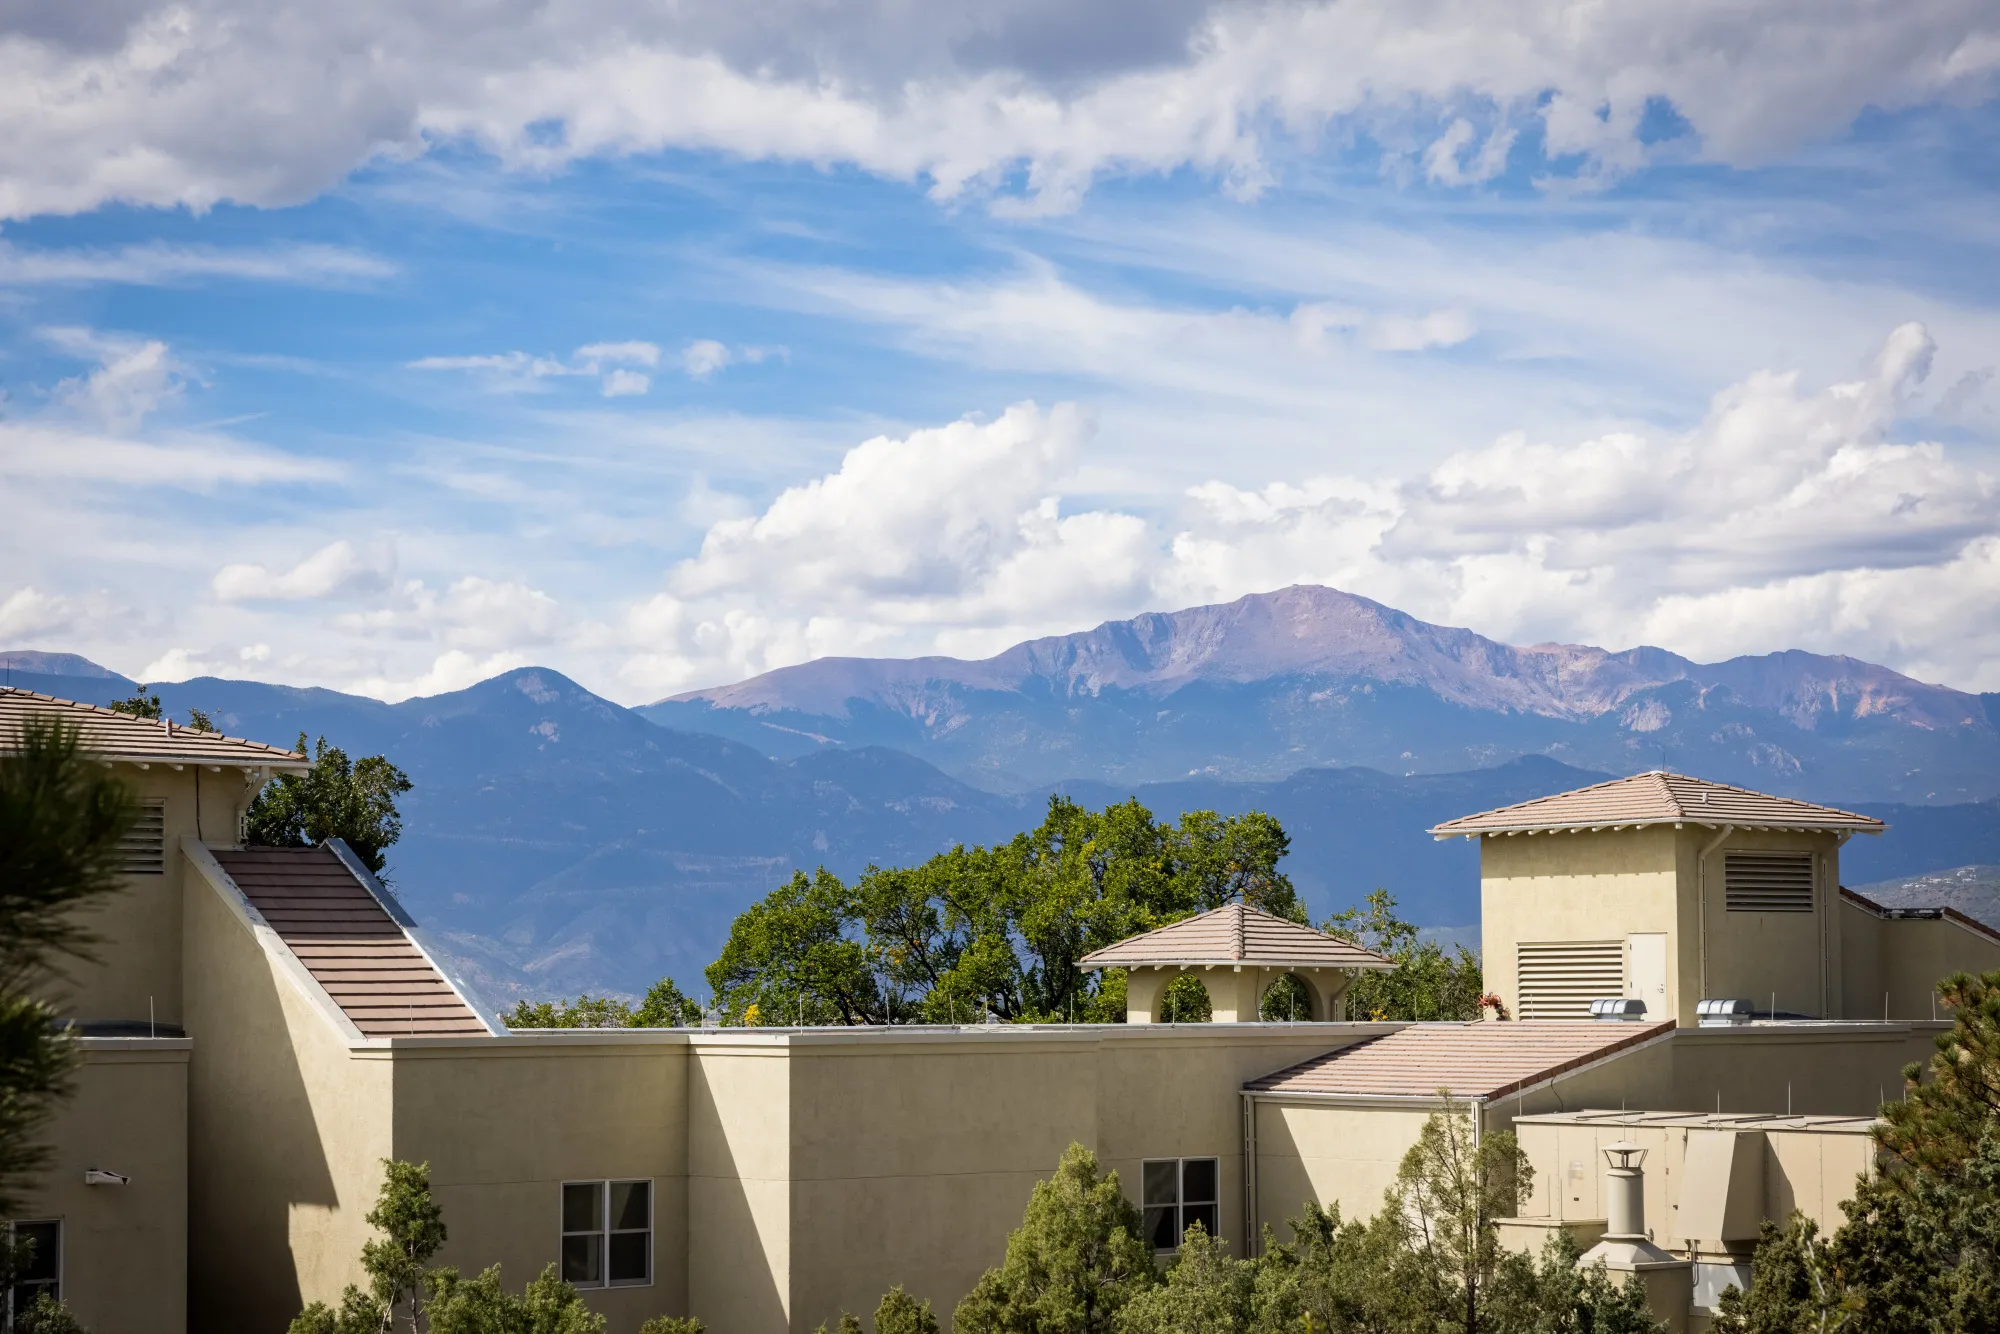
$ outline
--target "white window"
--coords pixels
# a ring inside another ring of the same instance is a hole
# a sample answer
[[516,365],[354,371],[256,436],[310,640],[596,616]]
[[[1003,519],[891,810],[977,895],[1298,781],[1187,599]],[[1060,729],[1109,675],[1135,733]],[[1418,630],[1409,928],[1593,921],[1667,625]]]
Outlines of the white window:
[[56,1300],[62,1299],[62,1226],[59,1220],[15,1222],[9,1226],[15,1245],[27,1248],[29,1252],[15,1275],[8,1297],[6,1316],[10,1323],[16,1318],[25,1315],[44,1292]]
[[1569,942],[1520,942],[1517,946],[1517,992],[1519,1019],[1588,1019],[1592,1000],[1626,996],[1623,940]]
[[579,1287],[628,1286],[646,1285],[652,1282],[653,1193],[651,1180],[563,1182],[561,1189],[561,1277]]
[[1814,881],[1812,853],[1752,852],[1730,852],[1725,855],[1725,899],[1727,912],[1786,912],[1811,913],[1814,909]]
[[130,875],[162,875],[165,869],[164,803],[160,801],[147,801],[138,806],[133,825],[120,842],[119,849],[124,873]]
[[1142,1165],[1144,1229],[1156,1252],[1177,1251],[1188,1227],[1199,1221],[1211,1237],[1216,1235],[1218,1223],[1219,1164],[1216,1158],[1145,1160]]

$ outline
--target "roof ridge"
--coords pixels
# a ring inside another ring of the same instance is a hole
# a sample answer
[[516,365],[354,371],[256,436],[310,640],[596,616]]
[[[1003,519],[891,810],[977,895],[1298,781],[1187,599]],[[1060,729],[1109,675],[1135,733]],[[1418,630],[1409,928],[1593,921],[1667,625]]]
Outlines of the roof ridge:
[[299,753],[250,738],[175,723],[169,718],[151,719],[128,713],[107,706],[69,699],[10,685],[0,685],[0,694],[22,697],[79,711],[109,720],[116,720],[121,725],[139,725],[154,724],[164,735],[201,737],[256,747],[287,756],[305,758]]

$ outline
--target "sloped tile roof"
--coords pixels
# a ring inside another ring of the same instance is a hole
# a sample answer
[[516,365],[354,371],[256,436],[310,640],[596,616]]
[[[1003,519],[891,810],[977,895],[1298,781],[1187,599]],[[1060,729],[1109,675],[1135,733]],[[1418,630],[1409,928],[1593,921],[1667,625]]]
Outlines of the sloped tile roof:
[[98,706],[63,699],[13,687],[0,687],[0,751],[10,747],[28,720],[54,718],[80,730],[82,749],[105,759],[142,764],[194,764],[264,767],[281,772],[305,772],[310,763],[299,754],[257,742],[186,727],[163,720],[144,719]]
[[1443,822],[1429,831],[1439,837],[1505,832],[1568,831],[1675,823],[1795,830],[1828,830],[1880,834],[1887,825],[1865,815],[1665,771],[1652,771]]
[[365,1037],[487,1035],[488,1029],[377,900],[329,847],[305,849],[251,848],[212,851],[215,858],[247,898]]
[[1121,941],[1083,957],[1078,966],[1087,969],[1155,964],[1250,964],[1272,967],[1329,967],[1381,970],[1394,966],[1386,958],[1338,938],[1238,902]]
[[1673,1031],[1674,1023],[1635,1024],[1594,1021],[1485,1021],[1460,1024],[1417,1024],[1349,1046],[1245,1084],[1247,1090],[1283,1094],[1331,1094],[1356,1096],[1429,1097],[1443,1087],[1459,1098],[1497,1098]]

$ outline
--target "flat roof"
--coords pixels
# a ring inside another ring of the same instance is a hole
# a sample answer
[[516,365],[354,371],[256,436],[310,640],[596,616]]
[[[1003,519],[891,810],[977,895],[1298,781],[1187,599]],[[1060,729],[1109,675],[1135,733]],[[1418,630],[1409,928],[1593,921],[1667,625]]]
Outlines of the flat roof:
[[99,706],[64,699],[14,687],[0,686],[0,751],[12,748],[28,721],[55,719],[80,730],[82,749],[100,759],[141,765],[160,764],[171,766],[200,765],[268,769],[279,772],[305,773],[311,765],[303,755],[259,742],[186,727],[164,719],[145,719]]
[[1384,970],[1394,967],[1390,960],[1343,939],[1241,903],[1233,903],[1123,940],[1084,956],[1077,964],[1082,969],[1145,966],[1250,965],[1278,968],[1325,968]]
[[1882,1121],[1876,1117],[1821,1114],[1748,1114],[1666,1111],[1583,1110],[1532,1114],[1513,1117],[1514,1124],[1603,1125],[1662,1128],[1706,1128],[1867,1134]]
[[1865,815],[1661,770],[1656,770],[1446,821],[1429,830],[1436,837],[1553,832],[1581,832],[1665,824],[1795,831],[1838,831],[1879,834],[1887,828],[1884,822]]
[[1245,1090],[1267,1094],[1414,1098],[1435,1097],[1442,1088],[1459,1098],[1497,1099],[1612,1055],[1673,1034],[1675,1023],[1636,1024],[1601,1021],[1531,1020],[1417,1024],[1348,1046],[1244,1084]]

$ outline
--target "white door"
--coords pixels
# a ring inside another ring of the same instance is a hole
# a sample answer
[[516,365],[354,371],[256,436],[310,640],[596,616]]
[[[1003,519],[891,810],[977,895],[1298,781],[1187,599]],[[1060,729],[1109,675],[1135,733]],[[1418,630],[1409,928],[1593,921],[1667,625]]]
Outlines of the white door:
[[1667,953],[1665,933],[1630,934],[1627,938],[1626,978],[1626,996],[1641,999],[1645,1004],[1647,1021],[1656,1023],[1669,1017],[1666,995]]

